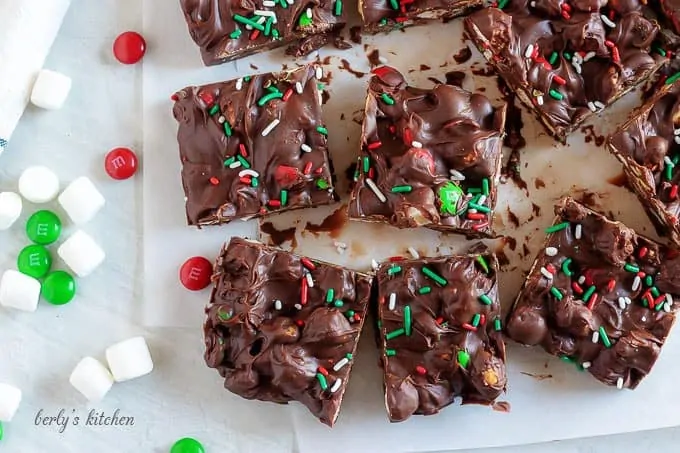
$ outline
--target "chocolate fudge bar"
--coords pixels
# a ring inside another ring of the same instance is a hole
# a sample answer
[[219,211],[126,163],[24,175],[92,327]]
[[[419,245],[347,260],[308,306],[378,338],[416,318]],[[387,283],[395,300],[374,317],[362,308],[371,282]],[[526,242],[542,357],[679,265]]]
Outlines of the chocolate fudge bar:
[[289,0],[270,0],[255,2],[249,2],[233,0],[179,0],[192,38],[200,48],[203,60],[206,65],[214,65],[241,58],[257,53],[279,47],[290,45],[297,50],[292,52],[299,57],[316,50],[334,39],[334,35],[346,24],[346,10],[343,0],[329,0],[310,2],[304,2]]
[[303,404],[325,424],[332,426],[337,418],[368,306],[372,282],[369,276],[265,246],[259,243],[234,237],[222,251],[215,266],[214,287],[209,305],[206,309],[207,318],[204,328],[206,349],[205,359],[208,366],[217,369],[225,381],[225,388],[247,399],[284,403],[295,400]]
[[481,8],[484,4],[484,0],[359,0],[359,11],[363,21],[363,31],[370,33],[384,32],[409,26],[424,23],[435,20],[448,20],[466,13],[476,8]]
[[[650,100],[638,110],[607,139],[608,148],[623,164],[628,184],[636,194],[661,236],[668,236],[675,244],[680,245],[680,227],[678,220],[680,213],[680,200],[679,196],[680,173],[673,168],[680,162],[680,82],[676,81],[662,86]],[[670,77],[667,81],[677,80],[679,75]]]
[[185,88],[174,95],[174,117],[179,122],[178,137],[188,224],[198,226],[225,223],[234,220],[265,216],[270,213],[334,203],[338,198],[333,186],[332,167],[327,148],[327,130],[323,123],[319,89],[320,67],[306,66],[293,71],[252,76],[221,83]]
[[473,42],[508,85],[557,139],[564,142],[567,135],[592,115],[602,110],[653,74],[664,63],[664,56],[650,51],[659,30],[658,24],[644,17],[641,11],[644,2],[636,0],[622,2],[589,0],[569,3],[540,0],[499,1],[503,9],[487,8],[474,13],[465,19],[465,28]]
[[366,221],[386,222],[401,228],[425,226],[435,229],[462,233],[472,236],[486,236],[492,233],[492,221],[502,154],[502,139],[507,105],[494,106],[484,95],[470,93],[454,86],[441,84],[431,89],[422,89],[409,86],[402,75],[394,68],[383,66],[374,70],[369,85],[362,134],[361,151],[354,179],[355,183],[349,207],[349,218]]
[[554,225],[546,230],[549,235],[544,248],[539,254],[515,303],[507,323],[507,333],[513,339],[526,345],[540,345],[548,352],[586,370],[603,383],[621,388],[634,389],[651,370],[675,321],[680,291],[680,256],[678,252],[637,234],[632,229],[592,211],[570,198],[565,198],[556,207],[557,218]]
[[495,257],[483,246],[474,246],[468,254],[436,258],[397,261],[382,264],[377,273],[379,300],[378,308],[380,324],[378,342],[382,352],[386,408],[392,422],[402,421],[414,414],[431,415],[452,403],[455,397],[462,397],[463,403],[491,404],[506,387],[505,356],[497,282],[498,263]]

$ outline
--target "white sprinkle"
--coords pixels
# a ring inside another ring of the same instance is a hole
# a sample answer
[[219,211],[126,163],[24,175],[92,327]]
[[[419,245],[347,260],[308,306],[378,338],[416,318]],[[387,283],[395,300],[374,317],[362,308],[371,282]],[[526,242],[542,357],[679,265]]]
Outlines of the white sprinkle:
[[251,25],[247,24],[245,26],[246,30],[253,30],[253,27]]
[[372,259],[371,262],[371,266],[373,270],[377,270],[379,267],[379,263],[374,259]]
[[308,145],[303,143],[301,146],[301,150],[304,152],[308,153],[312,151],[312,148]]
[[282,308],[282,304],[281,300],[276,300],[274,305],[276,310],[281,310]]
[[664,162],[667,166],[674,167],[675,165],[667,155],[665,156],[664,157]]
[[601,19],[604,24],[611,28],[616,28],[616,24],[607,17],[605,14],[601,15]]
[[391,312],[392,311],[396,308],[396,293],[391,293],[389,297],[388,308]]
[[478,213],[477,209],[471,208],[472,209],[468,209],[468,212],[472,214],[474,214]]
[[582,367],[585,369],[587,369],[592,365],[591,362],[587,361],[582,363]]
[[593,112],[597,112],[597,109],[592,101],[589,101],[587,104],[588,108]]
[[322,96],[323,91],[321,89],[318,93],[318,101],[319,105],[323,105],[323,94]]
[[590,51],[584,56],[583,61],[587,62],[596,56],[596,52],[594,51]]
[[594,331],[591,339],[592,343],[598,343],[599,339],[599,331]]
[[315,77],[319,80],[321,80],[323,76],[323,70],[321,66],[316,66],[315,73]]
[[532,55],[534,50],[534,46],[531,44],[529,44],[526,48],[524,54],[525,58],[530,58]]
[[245,169],[239,172],[239,177],[243,177],[248,176],[255,177],[255,178],[259,177],[259,173],[257,171],[250,169]]
[[412,141],[411,144],[412,147],[417,148],[423,148],[423,144],[421,142],[417,141]]
[[572,64],[577,73],[580,74],[582,73],[582,69],[581,64],[574,62],[572,62]]
[[642,316],[641,319],[642,322],[646,322],[647,318],[646,320],[646,316]]
[[674,138],[675,143],[680,144],[680,135],[676,136]]
[[674,135],[680,135],[680,128],[676,129],[674,129]]
[[632,304],[632,299],[629,297],[625,297],[626,301],[627,306],[628,305]]
[[310,19],[312,18],[312,12],[311,8],[307,8],[306,12],[306,16]]
[[338,378],[333,384],[330,389],[330,392],[333,393],[337,392],[340,388],[342,384],[342,379]]
[[463,181],[465,180],[465,176],[460,172],[454,169],[450,169],[449,171],[451,176],[451,180]]
[[599,109],[601,109],[605,108],[605,104],[600,101],[594,101],[594,105]]
[[275,7],[276,5],[277,4],[273,1],[271,0],[264,0],[263,2],[263,6],[266,7]]
[[578,240],[582,238],[582,226],[581,224],[577,224],[575,228],[575,238]]
[[307,286],[310,288],[313,288],[314,286],[314,281],[312,277],[311,273],[307,272],[306,271],[305,276],[307,282]]
[[577,281],[581,285],[585,283],[586,277],[584,276],[580,276]]
[[380,190],[371,178],[367,178],[366,177],[365,182],[374,193],[381,203],[386,203],[387,200],[385,196]]
[[299,304],[295,304],[294,307],[298,310],[302,310],[302,305],[298,303]]
[[618,300],[618,304],[620,308],[622,310],[626,308],[627,304],[626,299],[623,297],[619,297]]
[[258,16],[271,17],[275,18],[276,16],[275,12],[274,11],[260,10],[255,10],[253,13]]
[[551,280],[553,279],[553,274],[544,267],[541,267],[540,271],[543,276],[548,279]]
[[296,91],[298,94],[302,94],[303,92],[303,88],[302,83],[298,81],[297,83],[296,81],[295,87]]
[[337,253],[343,255],[345,251],[345,248],[340,247],[336,247],[336,249]]
[[617,380],[616,386],[619,390],[623,389],[623,387],[624,381],[622,377],[619,377]]
[[336,363],[333,367],[333,370],[337,372],[338,371],[339,371],[345,366],[350,363],[348,358],[344,357]]
[[265,16],[259,16],[258,20],[255,22],[261,25],[267,20]]
[[289,5],[293,5],[294,4],[294,0],[286,0]]
[[408,251],[414,259],[419,259],[420,257],[419,253],[417,251],[414,247],[408,247]]
[[345,249],[348,247],[346,243],[337,241],[334,241],[334,246]]
[[639,275],[636,275],[632,285],[632,289],[633,291],[637,291],[639,288],[641,284],[641,279]]
[[670,293],[666,293],[665,295],[666,303],[673,305],[674,301],[673,302],[673,298]]
[[536,97],[536,99],[537,105],[542,106],[544,103],[544,99],[542,95],[540,95]]
[[548,256],[552,257],[557,255],[558,251],[559,250],[555,247],[546,247],[545,250],[545,254]]
[[670,312],[671,310],[671,305],[667,302],[666,301],[663,305],[663,310],[666,312]]
[[241,167],[241,162],[239,161],[235,161],[229,165],[229,168],[234,169]]
[[572,58],[572,64],[576,64],[581,65],[583,62],[583,57],[578,53],[574,53],[573,57]]
[[221,114],[218,118],[218,123],[223,124],[226,122],[226,118],[222,115]]
[[534,8],[535,8],[537,3],[535,2],[537,1],[531,1],[530,6]]
[[268,135],[280,122],[280,120],[279,119],[275,119],[265,127],[261,133],[263,137]]
[[481,195],[478,200],[476,204],[483,206],[487,200],[487,199],[486,195]]
[[236,90],[241,90],[242,88],[243,83],[243,79],[241,78],[239,78],[236,82],[236,87],[235,85]]

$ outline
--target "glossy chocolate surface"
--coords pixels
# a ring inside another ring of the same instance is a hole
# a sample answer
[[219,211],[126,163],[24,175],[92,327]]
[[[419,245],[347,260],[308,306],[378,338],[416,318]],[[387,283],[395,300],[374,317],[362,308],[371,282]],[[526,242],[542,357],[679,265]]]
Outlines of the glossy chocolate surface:
[[[225,388],[245,398],[280,403],[299,401],[324,423],[332,426],[338,415],[367,309],[371,290],[371,278],[365,275],[308,259],[240,238],[233,238],[220,254],[215,267],[215,284],[210,303],[206,309],[207,319],[204,326],[207,365],[218,370],[225,381]],[[313,286],[307,284],[307,272],[311,275]]]
[[[414,414],[432,415],[453,402],[455,397],[462,397],[463,403],[491,404],[506,387],[505,352],[500,321],[501,312],[498,300],[497,273],[498,265],[495,257],[482,247],[466,255],[383,263],[378,272],[379,301],[378,310],[381,324],[378,341],[382,351],[387,409],[391,422],[402,421]],[[444,280],[436,281],[426,271],[431,271]]]
[[389,66],[376,68],[370,81],[362,133],[362,147],[355,176],[356,181],[349,207],[350,218],[361,220],[386,222],[401,228],[422,226],[472,235],[489,235],[492,231],[493,210],[496,200],[497,178],[501,164],[502,140],[506,106],[494,107],[488,98],[480,94],[472,94],[452,85],[438,85],[431,89],[421,89],[408,86],[402,74]]
[[512,339],[527,345],[541,345],[547,352],[574,363],[605,384],[634,389],[651,370],[674,323],[680,291],[680,255],[638,234],[621,223],[611,221],[567,197],[556,206],[557,224],[564,227],[550,234],[543,250],[539,254],[508,319],[507,332]]
[[483,1],[479,0],[359,0],[359,8],[364,24],[364,30],[370,32],[386,31],[412,25],[440,19],[447,20],[463,14],[474,8],[482,7]]
[[307,66],[293,71],[253,76],[236,80],[197,87],[188,87],[175,94],[174,115],[179,124],[178,138],[182,168],[182,178],[186,199],[187,220],[190,225],[209,225],[262,216],[278,211],[329,204],[338,199],[334,191],[331,166],[327,146],[327,132],[323,124],[315,67]]

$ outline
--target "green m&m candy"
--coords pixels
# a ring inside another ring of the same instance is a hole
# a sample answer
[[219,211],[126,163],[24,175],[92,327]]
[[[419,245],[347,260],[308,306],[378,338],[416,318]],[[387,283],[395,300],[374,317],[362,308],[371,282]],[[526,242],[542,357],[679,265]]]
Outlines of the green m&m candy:
[[60,235],[62,225],[58,216],[53,212],[46,210],[36,211],[33,215],[32,214],[29,218],[26,225],[26,233],[30,240],[41,245],[48,245],[56,242]]
[[456,215],[458,202],[463,196],[463,191],[458,185],[451,182],[447,182],[439,188],[438,194],[440,202],[440,210],[442,214]]
[[201,443],[196,440],[192,438],[182,438],[175,443],[171,448],[170,453],[204,453],[205,451]]
[[76,291],[76,285],[75,280],[69,273],[62,271],[56,271],[51,273],[47,276],[42,284],[42,289],[41,293],[43,298],[50,303],[57,305],[63,305],[69,302],[74,298]]
[[17,265],[19,272],[37,279],[44,277],[49,271],[52,264],[52,258],[48,250],[43,245],[29,245],[20,252],[17,259]]

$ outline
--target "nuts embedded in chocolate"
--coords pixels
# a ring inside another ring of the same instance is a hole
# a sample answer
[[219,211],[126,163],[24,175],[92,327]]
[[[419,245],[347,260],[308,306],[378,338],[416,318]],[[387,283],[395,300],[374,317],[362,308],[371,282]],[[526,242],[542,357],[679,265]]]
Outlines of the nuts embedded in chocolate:
[[545,337],[548,331],[545,319],[540,313],[527,307],[520,307],[511,314],[507,326],[507,331],[510,337],[516,341],[531,346],[541,343]]
[[653,167],[662,164],[669,148],[669,143],[667,139],[659,136],[654,136],[652,137],[648,137],[645,141],[646,152],[643,157],[643,162],[645,166]]

